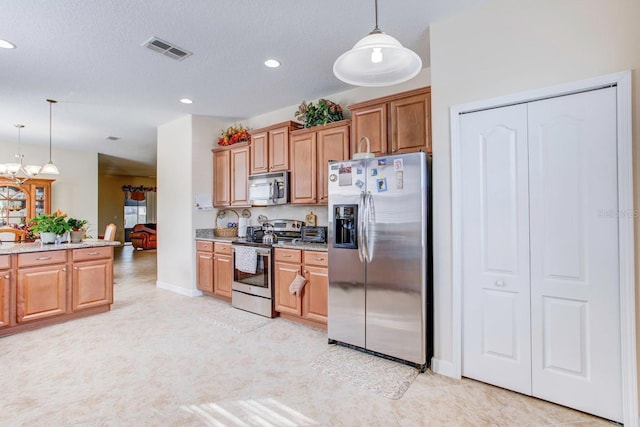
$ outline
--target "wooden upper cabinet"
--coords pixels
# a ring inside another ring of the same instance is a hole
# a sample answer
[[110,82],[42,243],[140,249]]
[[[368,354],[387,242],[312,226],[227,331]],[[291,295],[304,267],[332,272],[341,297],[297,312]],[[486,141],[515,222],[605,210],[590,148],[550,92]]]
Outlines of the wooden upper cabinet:
[[230,206],[230,150],[215,150],[213,154],[213,178],[214,182],[213,189],[214,193],[213,198],[213,204],[215,207]]
[[426,87],[348,106],[352,114],[352,126],[351,149],[353,153],[358,152],[358,144],[361,138],[365,136],[370,140],[370,150],[375,156],[415,152],[423,150],[431,154],[431,114],[430,87]]
[[268,172],[269,168],[268,131],[260,131],[251,133],[251,174],[264,173]]
[[45,179],[31,179],[20,185],[8,179],[0,178],[0,225],[18,224],[25,223],[30,219],[38,215],[47,214],[51,213],[51,187],[53,180]]
[[290,148],[292,163],[292,173],[290,181],[290,200],[292,204],[315,204],[317,200],[316,198],[317,174],[317,135],[314,131],[295,135],[291,137]]
[[393,154],[401,153],[405,153],[418,151],[422,148],[431,154],[430,115],[430,92],[427,92],[394,100],[389,103],[391,119],[391,150]]
[[352,131],[354,134],[354,144],[352,147],[352,153],[362,152],[366,151],[366,144],[363,143],[361,150],[358,145],[361,138],[366,136],[369,140],[370,144],[369,152],[376,153],[376,155],[387,154],[387,106],[385,104],[371,106],[370,108],[364,108],[352,111]]
[[291,204],[328,204],[328,161],[333,160],[345,160],[349,158],[350,151],[349,147],[350,119],[291,132],[290,150],[291,156],[291,172],[290,186],[291,188]]
[[328,162],[332,161],[349,159],[349,124],[344,124],[337,127],[326,128],[318,131],[317,136],[317,160],[318,164],[317,177],[317,187],[316,191],[318,204],[328,204]]
[[289,139],[289,131],[301,128],[301,124],[292,121],[288,121],[263,128],[251,131],[251,169],[250,174],[264,173],[278,171],[289,170],[290,166]]
[[230,180],[230,193],[231,197],[230,202],[230,206],[245,206],[249,205],[248,194],[248,179],[250,159],[249,156],[249,146],[245,146],[230,150],[231,159],[230,160],[231,165]]
[[281,127],[283,128],[274,129],[269,131],[269,171],[284,171],[289,170],[289,127]]
[[248,143],[241,143],[235,145],[213,150],[213,189],[214,193],[213,198],[213,203],[214,207],[242,206],[249,206],[247,189],[250,159],[250,151]]

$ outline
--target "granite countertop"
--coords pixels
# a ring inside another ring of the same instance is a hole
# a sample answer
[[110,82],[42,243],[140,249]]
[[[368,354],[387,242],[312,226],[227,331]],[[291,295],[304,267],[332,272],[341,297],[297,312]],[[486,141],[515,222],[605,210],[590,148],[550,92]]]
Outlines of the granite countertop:
[[[274,248],[301,249],[304,250],[320,251],[327,252],[327,243],[315,243],[299,241],[295,243],[285,242],[279,242],[273,245]],[[196,229],[195,238],[197,240],[219,242],[231,243],[238,240],[244,240],[237,237],[215,237],[213,229]]]
[[41,252],[55,250],[79,249],[86,248],[108,246],[119,246],[122,244],[118,241],[109,241],[94,239],[86,239],[79,243],[61,243],[60,245],[48,244],[44,245],[40,242],[26,243],[3,242],[0,245],[0,255],[5,254],[37,252]]

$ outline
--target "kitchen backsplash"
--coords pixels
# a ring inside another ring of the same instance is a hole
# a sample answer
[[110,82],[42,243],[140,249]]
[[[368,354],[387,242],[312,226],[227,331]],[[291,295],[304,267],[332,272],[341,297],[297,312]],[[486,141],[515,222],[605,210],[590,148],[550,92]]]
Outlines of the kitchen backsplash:
[[[291,219],[304,221],[306,215],[311,211],[317,216],[317,226],[328,226],[328,208],[325,206],[307,206],[285,205],[283,206],[257,207],[245,208],[239,207],[227,209],[232,209],[240,215],[244,209],[248,209],[251,213],[248,226],[259,225],[257,220],[259,215],[265,215],[269,220],[276,219]],[[212,225],[214,228],[218,226],[225,227],[227,219],[220,219],[219,224],[215,224],[218,209],[212,210]],[[235,215],[232,215],[233,220],[230,222],[237,222]]]

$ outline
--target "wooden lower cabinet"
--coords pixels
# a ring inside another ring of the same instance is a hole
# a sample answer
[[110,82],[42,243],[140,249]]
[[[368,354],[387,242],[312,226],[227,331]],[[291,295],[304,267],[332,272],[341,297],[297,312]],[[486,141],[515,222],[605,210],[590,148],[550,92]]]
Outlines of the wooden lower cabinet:
[[0,256],[0,328],[5,327],[10,325],[10,293],[11,279],[10,260],[9,255]]
[[67,293],[66,264],[52,264],[44,266],[19,269],[17,279],[17,302],[16,319],[18,323],[27,322],[60,315],[67,312]]
[[[299,320],[320,327],[326,328],[327,323],[328,289],[328,279],[327,254],[323,252],[286,249],[275,249],[274,277],[275,295],[275,310],[281,314],[293,320]],[[289,286],[295,277],[297,272],[303,274],[307,281],[299,296],[289,293]]]
[[72,309],[74,312],[85,309],[113,303],[113,249],[110,247],[100,248],[79,249],[73,250],[73,258],[72,303]]
[[213,290],[214,294],[223,297],[231,298],[232,292],[231,286],[233,279],[233,260],[231,244],[222,243],[216,242],[214,245],[214,277]]
[[231,287],[233,279],[233,260],[231,244],[218,242],[204,241],[196,241],[197,276],[197,288],[202,291],[207,295],[219,297],[230,302],[231,296]]

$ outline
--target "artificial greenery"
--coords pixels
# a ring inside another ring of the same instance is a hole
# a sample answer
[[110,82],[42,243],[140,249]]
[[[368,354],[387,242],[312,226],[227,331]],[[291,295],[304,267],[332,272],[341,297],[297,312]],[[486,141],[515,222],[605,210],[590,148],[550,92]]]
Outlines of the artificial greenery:
[[72,231],[79,231],[83,229],[84,225],[86,225],[88,221],[83,219],[69,218],[68,217],[67,222]]
[[32,231],[37,233],[50,232],[54,233],[57,235],[61,235],[68,231],[70,231],[71,227],[67,221],[67,215],[58,210],[52,214],[44,214],[36,216],[29,222],[29,226]]
[[296,119],[303,122],[305,128],[307,128],[319,125],[324,125],[328,123],[343,120],[343,115],[341,106],[329,100],[324,99],[320,99],[316,105],[312,102],[306,103],[306,101],[302,102],[295,113]]

